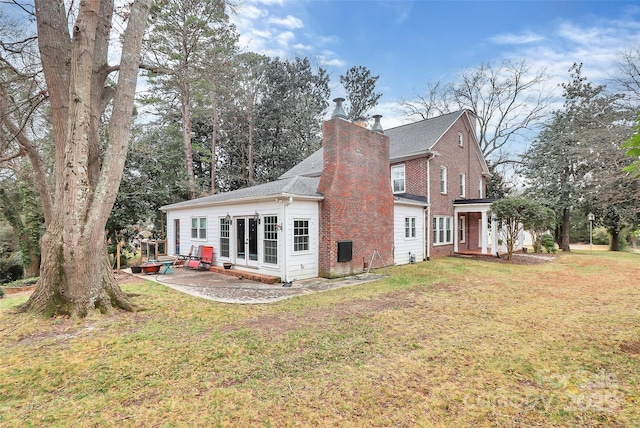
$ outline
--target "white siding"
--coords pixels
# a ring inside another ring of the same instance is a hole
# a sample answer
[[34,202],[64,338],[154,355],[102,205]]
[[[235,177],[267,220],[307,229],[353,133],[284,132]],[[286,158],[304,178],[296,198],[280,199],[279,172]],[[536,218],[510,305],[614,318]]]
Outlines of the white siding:
[[[396,265],[408,264],[410,257],[409,253],[414,254],[417,262],[424,260],[425,237],[424,208],[419,206],[395,204],[394,206],[394,261]],[[407,238],[405,235],[405,218],[416,218],[416,236]]]
[[[319,203],[316,201],[299,201],[291,204],[287,208],[286,243],[287,265],[287,280],[313,278],[318,276],[319,226]],[[309,220],[309,251],[295,252],[293,244],[294,240],[294,220]]]
[[[234,268],[252,270],[267,275],[278,276],[285,280],[303,279],[317,277],[318,273],[319,203],[315,201],[292,201],[286,199],[207,207],[197,207],[167,211],[167,241],[169,255],[175,255],[175,219],[180,219],[180,254],[187,255],[192,244],[196,250],[199,245],[214,246],[214,265],[222,266],[223,262],[231,262],[235,264]],[[236,260],[235,217],[253,217],[257,211],[261,220],[258,226],[258,260],[253,267],[242,266],[241,260]],[[264,263],[264,216],[278,216],[278,223],[283,229],[278,230],[278,264]],[[293,253],[293,222],[295,218],[309,220],[309,251]],[[228,214],[232,219],[229,257],[220,257],[220,219]],[[191,238],[191,217],[207,216],[207,238],[203,240]]]

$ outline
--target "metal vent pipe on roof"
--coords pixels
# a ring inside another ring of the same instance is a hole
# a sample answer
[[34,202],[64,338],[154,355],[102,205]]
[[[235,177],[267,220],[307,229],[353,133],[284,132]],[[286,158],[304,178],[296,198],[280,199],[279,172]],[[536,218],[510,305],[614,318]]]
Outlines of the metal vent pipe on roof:
[[343,119],[347,119],[347,115],[346,115],[342,106],[342,103],[346,100],[343,98],[336,98],[332,100],[336,103],[336,106],[332,114],[331,118],[335,118],[337,117]]
[[371,130],[378,133],[384,134],[384,131],[381,125],[380,118],[381,120],[382,115],[376,114],[378,115],[373,115],[374,120],[374,124],[372,126]]

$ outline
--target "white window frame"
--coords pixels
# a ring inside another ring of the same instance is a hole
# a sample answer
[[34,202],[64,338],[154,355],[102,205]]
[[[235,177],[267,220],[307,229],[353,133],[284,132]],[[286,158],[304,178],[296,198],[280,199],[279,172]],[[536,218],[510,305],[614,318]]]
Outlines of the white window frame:
[[265,264],[278,265],[279,258],[278,249],[278,244],[279,236],[278,232],[279,228],[277,215],[263,215],[263,261]]
[[[392,190],[394,194],[405,193],[406,191],[406,173],[405,164],[400,165],[396,165],[391,167],[391,184]],[[396,182],[402,183],[401,190],[396,190]]]
[[478,183],[479,199],[482,199],[483,197],[483,180],[484,179],[480,178]]
[[[220,217],[219,220],[220,229],[219,232],[220,250],[220,257],[229,258],[231,254],[231,242],[230,235],[232,222],[225,217]],[[226,248],[226,254],[224,253]]]
[[416,232],[416,217],[405,217],[405,239],[415,239],[417,235]]
[[441,166],[440,171],[440,193],[443,194],[447,194],[447,167],[443,166]]
[[458,144],[460,147],[464,147],[464,142],[463,133],[459,132],[458,135]]
[[[191,240],[206,241],[207,237],[207,216],[195,216],[191,218]],[[194,225],[194,220],[195,222],[195,228]]]
[[449,245],[453,244],[453,235],[452,231],[453,221],[453,216],[433,216],[433,246],[444,245]]
[[466,216],[463,215],[459,217],[459,243],[465,243],[466,241]]
[[465,173],[461,173],[460,176],[460,196],[464,198],[465,196],[466,198],[466,175]]
[[[293,230],[293,249],[294,253],[298,253],[309,252],[310,248],[310,235],[309,231],[310,227],[310,219],[306,218],[297,218],[292,220],[294,225]],[[307,232],[305,233],[301,233],[299,232]]]

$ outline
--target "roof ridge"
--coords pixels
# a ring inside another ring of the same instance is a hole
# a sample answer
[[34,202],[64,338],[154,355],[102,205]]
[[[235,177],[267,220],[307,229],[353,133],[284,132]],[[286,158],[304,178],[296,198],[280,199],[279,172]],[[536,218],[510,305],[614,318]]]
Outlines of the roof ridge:
[[286,193],[290,190],[300,177],[299,175],[295,175],[295,176],[290,177],[290,182],[285,185],[282,189],[282,193]]
[[420,123],[434,120],[436,119],[440,119],[446,116],[453,115],[455,114],[460,115],[465,112],[469,110],[467,109],[463,109],[456,111],[447,113],[432,117],[423,119],[416,121],[400,125],[391,128],[385,129],[385,133],[387,131],[395,130],[402,127],[420,124]]

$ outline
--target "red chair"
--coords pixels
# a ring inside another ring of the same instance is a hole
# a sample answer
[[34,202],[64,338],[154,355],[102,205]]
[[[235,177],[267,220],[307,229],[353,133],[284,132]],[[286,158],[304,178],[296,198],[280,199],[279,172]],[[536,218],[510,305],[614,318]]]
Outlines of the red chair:
[[204,269],[208,269],[210,268],[212,263],[213,263],[214,254],[213,247],[211,246],[204,246],[203,245],[201,258],[199,268]]
[[200,245],[198,247],[195,255],[190,256],[190,259],[185,262],[184,266],[188,268],[197,269],[199,268],[202,256],[203,251],[203,247],[204,246]]

